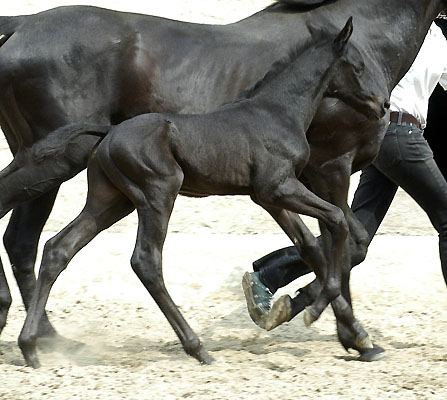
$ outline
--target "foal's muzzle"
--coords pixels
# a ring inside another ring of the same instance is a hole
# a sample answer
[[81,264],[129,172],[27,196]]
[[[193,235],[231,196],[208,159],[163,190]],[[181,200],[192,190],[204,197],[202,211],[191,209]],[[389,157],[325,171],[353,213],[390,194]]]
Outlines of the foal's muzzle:
[[390,103],[388,99],[384,97],[380,96],[373,96],[370,100],[366,101],[365,105],[367,118],[371,120],[379,120],[384,117],[386,113],[390,107]]

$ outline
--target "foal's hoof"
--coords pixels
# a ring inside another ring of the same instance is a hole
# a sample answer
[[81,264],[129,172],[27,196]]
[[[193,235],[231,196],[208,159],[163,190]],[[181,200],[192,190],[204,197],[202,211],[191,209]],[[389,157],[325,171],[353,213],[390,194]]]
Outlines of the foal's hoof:
[[274,303],[265,320],[265,330],[269,331],[286,322],[289,322],[292,318],[292,304],[291,299],[289,295],[283,295]]
[[199,352],[196,357],[197,359],[201,364],[208,365],[212,364],[215,361],[213,357],[209,355],[209,354],[206,350],[202,348]]
[[304,323],[306,327],[310,327],[310,325],[318,319],[318,316],[314,314],[312,310],[312,306],[307,306],[309,307],[306,307],[303,313],[303,317]]
[[21,341],[19,341],[19,346],[21,350],[27,366],[29,366],[35,369],[40,368],[41,365],[37,356],[36,347],[34,344],[29,343]]
[[368,334],[367,334],[363,336],[357,336],[357,337],[354,342],[357,347],[361,349],[373,349],[373,344]]
[[382,360],[386,358],[386,352],[383,348],[379,347],[381,346],[373,345],[373,348],[364,348],[358,349],[361,355],[358,359],[360,361],[369,362]]
[[270,291],[260,280],[257,272],[250,273],[246,272],[243,277],[242,284],[247,305],[248,313],[255,324],[264,329],[265,329],[265,320],[270,308],[270,302],[272,295]]

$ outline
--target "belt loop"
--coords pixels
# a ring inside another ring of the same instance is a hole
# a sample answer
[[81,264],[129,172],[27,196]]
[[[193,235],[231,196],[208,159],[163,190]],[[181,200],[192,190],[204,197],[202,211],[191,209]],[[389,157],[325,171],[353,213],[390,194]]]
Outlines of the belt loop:
[[402,121],[403,113],[400,111],[399,110],[398,117],[397,125],[400,125],[398,126],[402,125]]

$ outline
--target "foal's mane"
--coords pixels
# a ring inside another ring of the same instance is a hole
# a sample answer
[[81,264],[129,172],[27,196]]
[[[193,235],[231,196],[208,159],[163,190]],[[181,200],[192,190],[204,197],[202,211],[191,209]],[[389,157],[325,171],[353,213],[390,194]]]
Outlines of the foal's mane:
[[239,100],[246,99],[252,97],[263,87],[270,82],[288,67],[293,62],[299,58],[306,51],[315,49],[316,47],[324,42],[332,42],[332,38],[326,34],[318,31],[318,34],[308,39],[304,44],[298,44],[284,57],[274,62],[270,68],[263,77],[258,80],[254,85],[241,92]]

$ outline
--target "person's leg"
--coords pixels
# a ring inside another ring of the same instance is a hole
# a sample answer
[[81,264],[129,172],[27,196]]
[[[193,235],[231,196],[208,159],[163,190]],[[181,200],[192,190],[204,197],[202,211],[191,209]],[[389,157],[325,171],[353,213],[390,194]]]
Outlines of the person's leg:
[[259,272],[259,277],[264,285],[268,287],[272,294],[274,293],[280,288],[286,285],[299,277],[311,272],[313,270],[305,264],[302,259],[295,246],[289,246],[275,251],[266,255],[260,259],[253,262],[253,269],[255,272]]
[[[370,243],[384,218],[395,196],[398,186],[377,169],[374,165],[370,165],[362,172],[357,189],[356,189],[352,203],[351,208],[357,218],[365,228],[368,234]],[[353,266],[357,265],[364,260],[356,260]]]
[[400,186],[423,208],[439,235],[439,249],[442,269],[445,281],[447,282],[447,182],[441,172],[433,158],[433,154],[427,142],[424,138],[421,131],[417,129],[397,131],[396,140],[399,151],[402,157],[402,161],[394,165],[390,165],[387,159],[387,155],[380,153],[375,162],[376,167],[390,179]]

